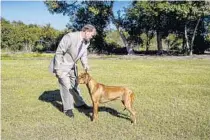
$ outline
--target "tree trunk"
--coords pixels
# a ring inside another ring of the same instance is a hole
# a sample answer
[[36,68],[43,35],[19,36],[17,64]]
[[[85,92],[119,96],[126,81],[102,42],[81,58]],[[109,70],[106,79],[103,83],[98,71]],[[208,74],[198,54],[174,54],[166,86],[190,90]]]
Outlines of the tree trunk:
[[182,48],[182,50],[185,54],[186,50],[186,44],[185,35],[183,35]]
[[24,46],[25,51],[28,52],[28,45],[27,41],[25,41]]
[[132,48],[129,44],[123,32],[119,26],[118,29],[117,29],[123,41],[124,45],[125,46],[128,53],[128,55],[132,55],[135,54]]
[[193,53],[193,47],[194,41],[198,26],[201,20],[201,19],[200,17],[197,21],[195,28],[193,32],[193,35],[190,43],[189,45],[189,41],[187,33],[187,22],[185,25],[185,38],[188,51],[188,54],[191,56]]
[[189,41],[187,33],[187,24],[185,24],[185,35],[186,47],[187,52],[189,52],[189,47],[190,49],[189,45]]
[[146,43],[146,53],[149,51],[150,43],[152,37],[149,33],[149,31],[147,31],[146,36],[147,36]]
[[197,30],[199,24],[201,20],[201,19],[200,17],[197,21],[193,34],[190,47],[190,55],[194,54],[193,53],[193,49],[194,41]]
[[149,50],[149,43],[150,45],[149,40],[147,36],[146,47],[146,54]]
[[162,40],[162,35],[160,31],[157,31],[157,42],[158,54],[162,54],[163,53]]
[[112,10],[111,13],[111,18],[113,23],[116,27],[118,32],[119,33],[124,45],[124,48],[125,46],[128,53],[128,55],[132,55],[135,54],[132,48],[129,44],[123,32],[119,26],[119,25],[115,19],[113,12]]
[[32,52],[32,46],[33,45],[29,44],[29,52]]

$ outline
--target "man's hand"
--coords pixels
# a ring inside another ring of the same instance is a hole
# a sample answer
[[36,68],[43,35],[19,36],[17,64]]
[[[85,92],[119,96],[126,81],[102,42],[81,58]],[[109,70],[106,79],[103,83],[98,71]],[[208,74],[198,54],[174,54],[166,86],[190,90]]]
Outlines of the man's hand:
[[58,70],[56,70],[55,74],[57,78],[60,78],[62,75],[62,71]]
[[90,68],[88,67],[90,66],[85,66],[84,68],[85,72],[88,72]]

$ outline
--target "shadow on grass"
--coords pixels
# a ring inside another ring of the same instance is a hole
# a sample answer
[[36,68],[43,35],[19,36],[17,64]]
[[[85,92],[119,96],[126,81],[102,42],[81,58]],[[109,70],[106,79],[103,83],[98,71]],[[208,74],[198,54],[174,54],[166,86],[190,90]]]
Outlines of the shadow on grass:
[[46,91],[41,94],[38,99],[44,102],[46,102],[50,103],[61,112],[63,112],[62,101],[60,96],[60,92],[59,90],[55,90],[53,91]]
[[[61,101],[60,92],[59,90],[54,90],[52,91],[45,91],[40,95],[38,99],[41,101],[50,103],[57,109],[61,112],[63,112],[62,99]],[[129,116],[126,114],[121,113],[114,109],[109,107],[101,106],[103,107],[99,107],[99,112],[107,112],[112,115],[116,117],[122,118],[125,119],[130,120]],[[93,110],[92,106],[91,109],[86,109],[76,108],[75,106],[75,110],[76,109],[81,113],[85,114],[86,116],[92,120],[92,115],[91,115],[93,111]]]

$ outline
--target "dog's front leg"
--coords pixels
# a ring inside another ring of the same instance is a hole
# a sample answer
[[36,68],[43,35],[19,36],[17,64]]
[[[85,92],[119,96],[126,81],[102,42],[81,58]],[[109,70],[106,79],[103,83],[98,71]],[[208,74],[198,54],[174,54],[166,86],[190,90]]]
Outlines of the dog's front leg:
[[98,105],[99,105],[98,101],[94,101],[93,104],[93,121],[96,121],[98,118]]

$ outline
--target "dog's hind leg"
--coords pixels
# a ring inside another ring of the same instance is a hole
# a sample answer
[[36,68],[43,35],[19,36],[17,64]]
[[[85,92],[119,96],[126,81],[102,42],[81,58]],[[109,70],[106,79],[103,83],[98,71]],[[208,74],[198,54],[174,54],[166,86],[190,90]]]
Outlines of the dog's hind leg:
[[136,113],[132,107],[133,101],[134,96],[132,92],[131,94],[126,94],[125,98],[124,99],[124,104],[126,109],[131,113],[132,117],[132,121],[135,125],[136,123]]
[[123,111],[126,110],[125,104],[123,99],[122,101],[121,101],[124,107]]
[[133,117],[133,121],[135,125],[136,123],[136,112],[133,108],[134,96],[134,94],[132,93],[130,94],[130,98],[131,102],[130,100],[131,108],[131,109],[133,113],[132,112]]

